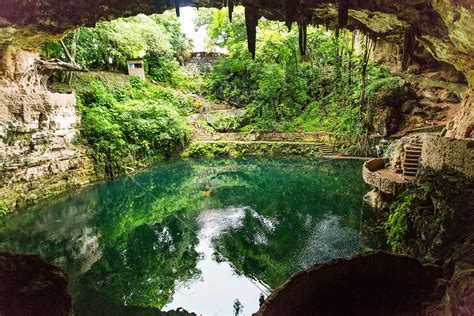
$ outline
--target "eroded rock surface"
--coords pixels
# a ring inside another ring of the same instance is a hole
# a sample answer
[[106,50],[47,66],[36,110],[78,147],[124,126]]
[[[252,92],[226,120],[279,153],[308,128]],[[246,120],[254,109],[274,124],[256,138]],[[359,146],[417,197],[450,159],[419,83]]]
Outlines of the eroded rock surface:
[[35,70],[35,54],[23,51],[17,51],[8,68],[9,76],[4,76],[0,82],[0,200],[12,209],[34,200],[43,198],[65,190],[67,188],[88,182],[92,177],[92,165],[84,149],[74,144],[79,134],[78,130],[80,122],[76,107],[76,98],[74,94],[60,94],[41,90],[40,75]]

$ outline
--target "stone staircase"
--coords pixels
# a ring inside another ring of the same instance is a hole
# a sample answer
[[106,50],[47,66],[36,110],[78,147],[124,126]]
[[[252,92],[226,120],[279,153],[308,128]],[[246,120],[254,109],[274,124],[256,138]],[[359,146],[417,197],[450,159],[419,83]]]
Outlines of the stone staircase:
[[316,144],[319,148],[320,151],[323,156],[329,156],[334,155],[334,153],[332,149],[328,146],[326,144],[320,143],[316,143]]
[[412,178],[416,176],[418,168],[421,155],[422,147],[422,142],[415,142],[417,143],[412,143],[408,144],[405,150],[405,159],[403,165],[403,176],[406,178]]

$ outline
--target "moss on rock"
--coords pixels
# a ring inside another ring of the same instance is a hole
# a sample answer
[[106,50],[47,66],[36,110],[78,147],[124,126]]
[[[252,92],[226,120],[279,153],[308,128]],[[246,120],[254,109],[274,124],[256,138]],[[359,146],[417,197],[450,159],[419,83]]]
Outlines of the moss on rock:
[[307,157],[317,157],[322,155],[317,144],[309,143],[272,142],[234,142],[212,141],[193,142],[181,156],[185,158],[194,157],[236,156],[262,156],[267,155],[284,156],[295,155]]
[[405,190],[390,207],[388,218],[384,224],[389,244],[393,251],[413,255],[429,262],[438,263],[444,262],[453,253],[453,244],[457,242],[462,243],[463,238],[470,234],[465,230],[472,225],[473,219],[469,212],[472,190],[472,180],[464,178],[459,175],[455,177],[447,171],[440,173],[427,170],[421,176],[417,183],[412,185]]

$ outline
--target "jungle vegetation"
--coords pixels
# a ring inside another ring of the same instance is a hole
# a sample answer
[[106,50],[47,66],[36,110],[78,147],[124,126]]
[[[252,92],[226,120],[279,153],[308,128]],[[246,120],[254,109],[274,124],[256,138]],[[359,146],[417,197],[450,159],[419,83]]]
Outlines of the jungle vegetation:
[[145,60],[146,82],[132,77],[127,84],[117,85],[98,76],[67,73],[56,79],[72,86],[76,90],[82,119],[82,142],[91,148],[97,173],[111,177],[119,175],[140,166],[169,156],[185,144],[190,133],[185,117],[189,111],[182,110],[190,104],[182,92],[198,92],[210,99],[246,109],[245,115],[231,124],[235,131],[329,131],[338,136],[366,136],[370,127],[370,104],[376,102],[379,91],[399,85],[399,78],[391,76],[388,70],[370,63],[368,57],[376,44],[370,38],[346,30],[328,31],[322,27],[308,26],[305,32],[306,46],[301,45],[301,28],[295,23],[289,32],[285,23],[260,19],[258,27],[255,60],[248,51],[243,8],[236,7],[230,23],[226,10],[200,9],[195,20],[195,27],[204,27],[208,33],[207,45],[209,50],[221,49],[227,52],[225,57],[215,63],[211,71],[199,80],[187,74],[181,66],[189,53],[191,42],[182,31],[179,22],[172,12],[148,16],[142,15],[99,23],[93,28],[79,28],[67,35],[64,40],[42,44],[42,53],[45,58],[57,58],[83,66],[90,70],[98,70],[126,72],[126,59],[141,57]]
[[126,72],[127,66],[127,59],[140,57],[144,59],[146,71],[149,77],[149,82],[131,76],[127,83],[116,79],[120,77],[103,74],[89,75],[66,74],[60,80],[68,82],[77,93],[78,104],[82,120],[81,128],[82,142],[90,149],[95,165],[96,173],[101,176],[114,177],[168,157],[184,146],[191,132],[184,117],[188,100],[177,95],[173,87],[180,87],[187,91],[186,83],[190,82],[180,68],[179,63],[186,53],[190,42],[181,31],[178,20],[170,12],[165,14],[148,16],[142,15],[99,23],[93,28],[80,28],[68,34],[63,41],[42,44],[42,53],[47,58],[58,58],[79,64],[89,69]]
[[260,19],[257,31],[256,56],[253,60],[247,49],[245,22],[242,8],[238,8],[234,11],[232,24],[227,18],[227,10],[200,10],[196,25],[206,27],[208,35],[208,45],[210,49],[217,47],[228,51],[227,56],[216,64],[205,82],[205,89],[209,97],[247,109],[246,121],[242,123],[242,131],[258,130],[269,131],[307,131],[326,130],[340,135],[354,134],[359,135],[368,131],[365,116],[367,104],[377,91],[388,85],[397,85],[399,77],[393,77],[388,70],[368,62],[368,56],[375,46],[375,42],[361,34],[352,33],[347,30],[329,31],[322,27],[307,26],[307,44],[305,50],[300,44],[300,30],[295,22],[290,31],[284,23]]

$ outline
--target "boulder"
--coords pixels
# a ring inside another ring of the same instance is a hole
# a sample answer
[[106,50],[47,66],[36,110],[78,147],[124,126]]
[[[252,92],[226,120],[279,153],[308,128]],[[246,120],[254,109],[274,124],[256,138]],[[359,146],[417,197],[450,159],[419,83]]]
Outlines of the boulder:
[[0,315],[72,315],[72,301],[67,289],[68,282],[66,274],[62,270],[43,261],[39,256],[31,255],[18,255],[4,252],[0,254]]
[[305,270],[294,275],[280,288],[275,291],[264,303],[256,315],[382,315],[420,315],[423,311],[424,302],[430,301],[437,285],[437,279],[442,276],[442,268],[432,265],[422,265],[417,259],[408,256],[391,254],[384,252],[375,252],[359,255],[346,259],[341,259]]

